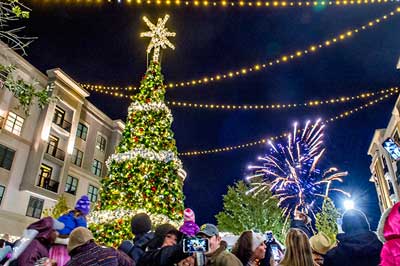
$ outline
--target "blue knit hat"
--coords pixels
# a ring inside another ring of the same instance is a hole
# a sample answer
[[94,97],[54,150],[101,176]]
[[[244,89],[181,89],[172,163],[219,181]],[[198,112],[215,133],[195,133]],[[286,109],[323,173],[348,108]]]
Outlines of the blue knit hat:
[[75,207],[75,211],[76,210],[80,211],[83,215],[87,215],[90,211],[90,205],[91,203],[87,196],[88,195],[83,195],[77,202]]

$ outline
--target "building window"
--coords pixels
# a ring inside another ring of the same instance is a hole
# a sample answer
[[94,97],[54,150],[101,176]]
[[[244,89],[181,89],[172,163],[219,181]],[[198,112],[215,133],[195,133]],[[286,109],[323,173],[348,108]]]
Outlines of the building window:
[[92,173],[95,175],[100,177],[101,176],[102,164],[101,162],[95,159],[94,160],[92,166]]
[[98,196],[98,190],[100,190],[96,187],[91,185],[89,185],[88,192],[88,197],[92,203],[97,202]]
[[58,106],[56,106],[53,120],[54,123],[61,126],[63,123],[65,116],[65,111],[61,108]]
[[0,186],[0,206],[2,202],[2,201],[5,191],[5,187],[1,185]]
[[65,192],[72,194],[72,195],[76,195],[77,188],[78,184],[78,179],[69,175],[67,179],[67,180],[65,188]]
[[5,129],[10,132],[19,136],[21,135],[22,127],[25,119],[12,112],[9,112],[6,122]]
[[49,166],[45,164],[42,164],[40,167],[39,179],[38,186],[43,188],[47,188],[49,186],[51,178],[52,170],[53,170],[52,167]]
[[88,139],[87,138],[88,127],[81,123],[79,123],[77,129],[77,131],[76,136],[77,136],[82,139],[84,140]]
[[83,158],[83,152],[76,148],[74,148],[73,153],[71,158],[71,162],[76,165],[80,167],[81,167]]
[[0,167],[5,169],[10,170],[12,165],[15,153],[15,151],[5,146],[0,144]]
[[106,147],[106,140],[103,136],[99,135],[98,134],[96,141],[96,148],[101,151],[104,152]]
[[42,199],[31,196],[29,201],[27,210],[26,215],[27,216],[35,218],[40,219],[43,208],[44,202],[44,200]]

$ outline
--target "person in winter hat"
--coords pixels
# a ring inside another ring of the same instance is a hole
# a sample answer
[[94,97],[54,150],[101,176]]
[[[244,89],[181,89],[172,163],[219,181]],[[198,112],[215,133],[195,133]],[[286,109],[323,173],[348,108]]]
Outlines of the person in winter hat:
[[263,235],[252,231],[244,231],[239,238],[232,249],[232,253],[241,261],[243,265],[250,266],[256,266],[260,260],[264,259],[266,251],[265,239]]
[[138,262],[141,256],[144,254],[146,245],[150,240],[154,238],[154,233],[150,232],[152,227],[152,223],[150,217],[145,213],[139,213],[134,216],[131,221],[131,230],[135,237],[132,241],[130,240],[124,240],[118,249],[124,252],[136,262]]
[[78,227],[71,232],[69,242],[67,248],[69,253],[71,257],[70,261],[67,262],[66,266],[95,266],[93,265],[102,266],[134,266],[135,264],[131,258],[130,258],[124,253],[114,249],[115,248],[108,248],[102,247],[98,245],[94,242],[94,238],[91,232],[87,228],[83,227]]
[[344,213],[342,219],[342,228],[344,232],[337,235],[338,244],[325,255],[324,266],[378,266],[380,259],[380,253],[382,248],[382,244],[375,233],[370,230],[370,226],[364,213],[358,210],[352,209],[354,210],[349,210]]
[[192,209],[188,208],[184,210],[184,221],[183,225],[179,228],[179,231],[190,237],[194,237],[200,230],[198,225],[195,222],[195,215]]
[[83,195],[76,203],[74,210],[71,210],[65,214],[59,217],[58,220],[66,226],[61,230],[59,230],[59,237],[57,238],[55,243],[50,250],[50,258],[56,260],[58,266],[63,266],[69,261],[70,257],[67,250],[68,237],[73,230],[78,227],[87,227],[87,223],[86,218],[90,211],[90,207],[91,203],[87,195]]
[[380,266],[393,266],[400,265],[400,203],[396,203],[392,208],[389,208],[383,213],[379,223],[377,231],[379,239],[384,243],[380,256],[381,257]]

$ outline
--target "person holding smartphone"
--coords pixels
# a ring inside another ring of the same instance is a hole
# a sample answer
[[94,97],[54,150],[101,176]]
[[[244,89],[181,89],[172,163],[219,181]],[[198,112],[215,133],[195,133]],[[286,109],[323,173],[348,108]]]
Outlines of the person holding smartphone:
[[273,232],[269,231],[265,234],[266,238],[266,242],[265,240],[266,247],[266,251],[265,258],[260,261],[260,266],[273,266],[278,265],[283,256],[283,252],[281,244],[278,242],[276,240],[273,236]]
[[240,260],[233,254],[227,251],[227,244],[225,241],[221,241],[221,237],[219,235],[219,231],[215,225],[211,224],[205,224],[200,227],[200,231],[198,232],[196,236],[202,238],[207,238],[209,243],[209,251],[204,253],[205,261],[201,265],[210,266],[243,266]]

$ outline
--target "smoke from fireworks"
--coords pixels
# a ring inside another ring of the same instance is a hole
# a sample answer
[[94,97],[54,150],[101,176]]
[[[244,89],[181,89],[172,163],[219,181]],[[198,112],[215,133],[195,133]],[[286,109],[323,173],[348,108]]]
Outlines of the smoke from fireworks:
[[[343,182],[342,177],[346,176],[348,172],[339,172],[334,166],[323,172],[317,168],[319,162],[325,151],[323,147],[323,131],[325,126],[318,120],[312,125],[309,120],[301,131],[297,129],[297,124],[294,123],[293,132],[287,135],[287,142],[275,144],[269,141],[270,149],[267,156],[257,158],[264,163],[260,166],[249,166],[249,169],[255,170],[254,174],[246,178],[251,182],[252,188],[247,192],[254,194],[261,193],[267,189],[279,200],[278,204],[283,210],[286,216],[293,214],[297,211],[305,212],[314,216],[314,212],[318,207],[316,202],[318,198],[323,198],[328,196],[329,191],[338,191],[348,195],[345,191],[331,187],[331,183],[335,181]],[[261,182],[256,180],[263,178]]]

